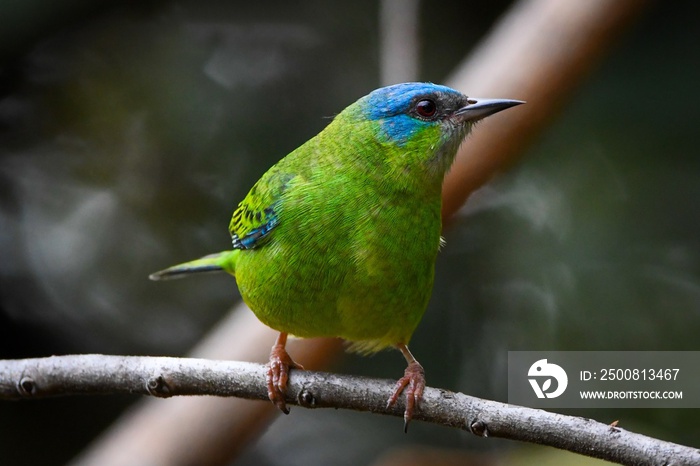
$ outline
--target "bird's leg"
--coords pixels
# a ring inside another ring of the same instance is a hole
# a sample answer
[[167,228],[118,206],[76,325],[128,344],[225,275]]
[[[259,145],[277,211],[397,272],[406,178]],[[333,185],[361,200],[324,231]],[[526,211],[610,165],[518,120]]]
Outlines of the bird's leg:
[[285,348],[288,333],[281,332],[271,350],[269,363],[266,375],[266,379],[269,399],[280,409],[287,415],[290,411],[286,406],[286,395],[289,372],[290,368],[303,369],[303,367],[292,360]]
[[401,393],[405,391],[406,397],[406,408],[404,414],[404,431],[406,432],[414,412],[422,398],[424,390],[426,385],[424,369],[413,356],[405,344],[395,345],[403,354],[408,364],[403,377],[397,381],[393,394],[389,399],[387,404],[387,408],[393,406],[396,402]]

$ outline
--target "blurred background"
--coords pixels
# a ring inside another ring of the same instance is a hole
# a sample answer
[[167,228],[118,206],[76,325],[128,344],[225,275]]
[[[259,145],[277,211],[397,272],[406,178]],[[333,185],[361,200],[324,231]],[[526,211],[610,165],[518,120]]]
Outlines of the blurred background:
[[[231,212],[259,176],[279,159],[318,132],[344,107],[402,72],[423,81],[442,82],[512,3],[504,0],[484,2],[405,2],[405,8],[417,8],[417,41],[394,75],[382,50],[386,21],[378,1],[357,2],[87,1],[8,0],[0,4],[0,359],[75,353],[183,355],[240,299],[232,278],[220,275],[165,284],[149,282],[148,274],[163,267],[231,246],[227,228]],[[700,55],[697,50],[699,2],[655,2],[620,38],[517,164],[474,194],[445,233],[447,244],[439,256],[433,300],[412,341],[412,351],[425,367],[430,385],[502,401],[507,399],[507,350],[699,350],[700,323],[700,155],[696,138],[700,119]],[[236,461],[235,465],[370,464],[407,447],[432,452],[518,464],[541,455],[566,455],[556,464],[591,464],[575,456],[507,441],[478,439],[467,433],[416,422],[405,436],[397,419],[343,411],[309,411],[297,408],[281,418]],[[61,465],[74,456],[136,398],[111,396],[0,403],[0,465]],[[642,409],[561,411],[606,422],[623,419],[625,428],[682,444],[699,446],[698,410]],[[345,354],[331,370],[384,378],[400,376],[404,361],[394,352],[385,352],[369,358]]]

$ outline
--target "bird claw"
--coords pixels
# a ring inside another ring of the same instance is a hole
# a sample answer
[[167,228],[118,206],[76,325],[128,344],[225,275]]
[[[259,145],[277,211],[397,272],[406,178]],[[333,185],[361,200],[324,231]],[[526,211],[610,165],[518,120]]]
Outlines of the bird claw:
[[275,344],[272,348],[268,368],[266,374],[266,379],[269,399],[284,413],[288,415],[289,411],[286,405],[286,399],[287,385],[290,369],[305,369],[301,365],[293,361],[285,349],[284,345]]
[[424,390],[426,386],[424,368],[416,361],[410,362],[405,370],[404,375],[396,384],[393,393],[387,403],[387,409],[394,405],[402,392],[405,392],[406,398],[406,408],[404,414],[404,432],[407,432],[408,425],[412,419],[415,410],[422,399]]

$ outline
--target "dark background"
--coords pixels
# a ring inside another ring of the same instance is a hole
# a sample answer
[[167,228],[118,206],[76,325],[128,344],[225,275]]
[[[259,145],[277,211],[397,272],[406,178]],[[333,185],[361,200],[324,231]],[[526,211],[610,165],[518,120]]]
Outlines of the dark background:
[[[0,359],[74,353],[182,355],[239,299],[233,280],[224,276],[165,285],[148,282],[147,274],[170,264],[229,247],[228,219],[238,201],[268,167],[320,130],[341,109],[379,85],[379,24],[377,3],[161,1],[160,2],[14,1],[0,4]],[[412,350],[427,369],[429,384],[505,402],[507,350],[697,350],[700,327],[700,162],[697,133],[700,122],[700,55],[697,50],[700,3],[689,1],[658,2],[613,46],[599,67],[517,165],[475,194],[446,234],[447,244],[439,258],[433,301],[412,341]],[[407,445],[502,451],[522,446],[512,442],[484,441],[453,430],[415,423],[406,437],[395,419],[340,411],[295,411],[279,420],[236,464],[363,464],[390,449]],[[84,397],[0,404],[0,463],[4,465],[63,465],[134,399],[125,397]],[[454,0],[421,3],[421,80],[442,82],[510,3],[505,1],[473,3]],[[609,423],[620,418],[629,430],[698,447],[697,408],[564,411]],[[395,354],[387,351],[369,359],[348,354],[335,371],[396,378],[404,362]]]

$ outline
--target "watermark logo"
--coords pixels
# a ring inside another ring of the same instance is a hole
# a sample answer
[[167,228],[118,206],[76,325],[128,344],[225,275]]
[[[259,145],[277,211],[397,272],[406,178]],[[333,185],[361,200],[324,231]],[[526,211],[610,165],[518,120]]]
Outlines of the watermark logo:
[[[563,394],[568,384],[568,378],[566,373],[563,368],[556,364],[548,363],[546,359],[540,359],[531,366],[528,372],[528,377],[535,377],[528,379],[537,397],[541,399],[546,398],[556,398]],[[557,382],[556,389],[551,390],[553,378]],[[540,378],[543,384],[538,383]]]
[[564,408],[700,408],[700,351],[508,351],[508,402],[513,405],[547,409]]

